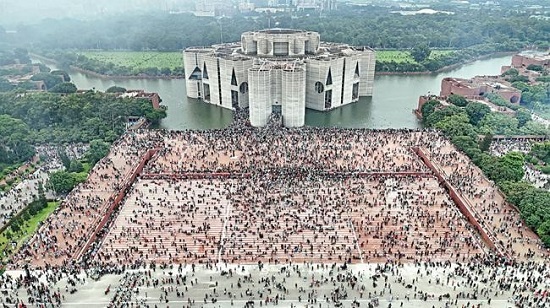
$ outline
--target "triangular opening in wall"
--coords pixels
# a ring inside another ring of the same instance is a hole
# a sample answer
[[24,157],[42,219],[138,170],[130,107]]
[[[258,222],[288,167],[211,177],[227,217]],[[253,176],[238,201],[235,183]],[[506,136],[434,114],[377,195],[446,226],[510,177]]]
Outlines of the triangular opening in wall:
[[209,79],[206,65],[204,62],[203,69],[203,79]]
[[234,69],[233,68],[231,80],[231,85],[236,86],[238,85]]
[[332,85],[332,78],[331,69],[329,68],[327,79],[325,84],[328,85]]
[[202,78],[202,73],[201,71],[197,66],[193,71],[189,78],[191,80],[201,80]]
[[355,71],[354,75],[355,73],[355,78],[359,78],[360,77],[359,68],[359,64],[357,61]]

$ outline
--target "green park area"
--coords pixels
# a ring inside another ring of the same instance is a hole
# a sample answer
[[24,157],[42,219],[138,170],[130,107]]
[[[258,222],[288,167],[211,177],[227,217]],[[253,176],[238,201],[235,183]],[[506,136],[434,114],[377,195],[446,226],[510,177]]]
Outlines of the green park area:
[[122,66],[134,69],[145,69],[151,67],[155,67],[159,69],[168,68],[174,70],[183,66],[182,52],[153,52],[145,51],[141,52],[135,51],[83,51],[78,53],[87,57],[87,58],[106,63],[111,63],[117,66]]
[[[376,60],[382,62],[389,62],[393,61],[397,63],[416,63],[410,52],[405,50],[376,50]],[[429,59],[437,60],[440,57],[449,55],[455,52],[457,50],[432,50],[430,54]]]
[[[106,64],[111,63],[117,66],[122,66],[134,69],[144,69],[150,67],[155,67],[159,69],[168,67],[172,70],[183,66],[182,52],[162,52],[146,51],[142,52],[134,51],[82,51],[78,53],[90,59],[99,61]],[[397,63],[416,63],[409,51],[403,50],[376,50],[376,60],[383,62],[388,62],[393,61]],[[436,59],[442,56],[446,56],[455,52],[455,50],[432,50],[429,59]]]
[[37,205],[33,208],[39,209],[32,216],[30,213],[30,209],[26,210],[17,220],[17,224],[13,224],[0,233],[0,259],[2,263],[5,263],[11,254],[19,249],[39,228],[43,221],[45,221],[49,215],[55,211],[59,205],[59,202],[48,202],[42,205],[41,203],[46,201],[35,201]]

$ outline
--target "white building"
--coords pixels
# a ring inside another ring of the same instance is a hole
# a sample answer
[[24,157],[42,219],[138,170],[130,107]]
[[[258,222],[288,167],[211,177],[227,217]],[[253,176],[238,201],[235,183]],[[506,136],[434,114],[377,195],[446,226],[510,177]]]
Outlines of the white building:
[[255,32],[246,32],[241,35],[241,42],[216,45],[209,47],[189,47],[184,52],[184,60],[188,97],[201,99],[205,102],[227,108],[249,108],[251,125],[259,127],[266,125],[273,106],[281,106],[283,122],[286,127],[299,127],[305,124],[305,108],[326,111],[358,101],[360,96],[372,96],[375,64],[375,55],[372,49],[365,47],[353,47],[343,44],[321,42],[319,34],[315,32],[287,29],[269,29]]

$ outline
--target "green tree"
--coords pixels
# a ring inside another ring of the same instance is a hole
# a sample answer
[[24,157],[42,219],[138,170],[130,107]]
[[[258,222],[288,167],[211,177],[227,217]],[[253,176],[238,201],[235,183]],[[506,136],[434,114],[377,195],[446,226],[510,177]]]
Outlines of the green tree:
[[433,127],[433,126],[447,117],[451,117],[450,116],[463,114],[467,116],[467,115],[463,109],[453,105],[452,106],[448,106],[448,107],[437,110],[428,116],[425,120],[425,125],[428,127]]
[[170,76],[172,74],[172,70],[171,69],[167,67],[163,67],[160,71],[161,75],[168,76]]
[[537,143],[533,145],[530,154],[545,162],[546,164],[550,164],[550,141],[548,141],[541,143]]
[[527,70],[535,71],[540,72],[541,72],[545,69],[540,65],[531,64],[527,66]]
[[468,116],[464,113],[458,114],[446,117],[434,125],[435,128],[443,131],[446,135],[451,137],[454,136],[470,136],[474,137],[478,135],[475,132],[475,128],[470,124]]
[[461,96],[462,95],[451,94],[447,99],[448,102],[459,107],[465,107],[468,103],[468,102],[465,97]]
[[505,114],[492,112],[486,115],[479,123],[480,130],[483,134],[490,133],[496,135],[515,135],[518,131],[518,120]]
[[549,129],[546,128],[543,124],[533,121],[528,121],[524,126],[520,128],[520,132],[519,133],[523,135],[549,135],[550,133]]
[[532,120],[531,112],[528,110],[524,108],[521,108],[516,111],[516,118],[518,121],[518,127],[522,127],[526,125],[526,123]]
[[485,134],[479,145],[481,151],[486,152],[488,152],[490,148],[493,139],[493,135],[489,133],[487,134]]
[[109,153],[110,145],[102,140],[93,140],[90,142],[90,146],[88,150],[85,155],[86,158],[91,165],[93,165],[108,154]]
[[5,163],[9,164],[26,161],[32,157],[35,152],[33,146],[27,141],[30,134],[30,130],[27,124],[21,120],[13,118],[8,115],[0,115],[0,155],[0,163]]
[[545,245],[546,247],[550,247],[550,219],[546,218],[546,220],[539,225],[536,231],[537,231],[537,233]]
[[8,80],[4,78],[0,78],[0,92],[5,92],[13,90],[15,87],[15,86],[11,84]]
[[411,49],[410,53],[412,57],[413,57],[415,61],[419,63],[424,61],[424,60],[428,59],[431,53],[431,50],[428,45],[424,44],[420,44],[422,45],[417,45]]
[[497,163],[496,166],[493,170],[493,174],[489,174],[489,177],[498,183],[506,181],[519,182],[523,178],[524,174],[523,166],[524,164],[524,157],[522,153],[516,152],[510,152],[505,155],[497,159]]
[[515,76],[519,75],[519,71],[517,69],[513,68],[512,68],[508,70],[503,73],[502,76]]
[[19,62],[21,64],[31,63],[31,60],[26,49],[22,48],[15,48],[13,52],[14,56]]
[[68,170],[69,172],[74,173],[79,173],[84,171],[84,168],[82,163],[78,160],[71,160],[70,163]]
[[70,82],[71,80],[70,76],[66,71],[62,70],[53,70],[55,71],[51,71],[52,76],[53,75],[62,76],[63,78],[63,82]]
[[508,201],[516,206],[520,204],[521,200],[524,198],[525,194],[530,192],[536,188],[531,184],[527,182],[523,181],[516,182],[510,181],[503,181],[499,186],[505,194]]
[[39,73],[37,74],[32,76],[31,79],[33,81],[43,81],[46,85],[47,89],[51,89],[55,87],[57,85],[62,82],[62,78],[59,76],[53,75],[49,73]]
[[108,88],[105,92],[108,93],[125,93],[126,91],[126,89],[122,87],[116,86],[116,85]]
[[70,167],[71,161],[69,157],[68,157],[66,153],[66,150],[63,146],[62,148],[58,148],[57,153],[59,157],[61,162],[65,169],[69,169]]
[[466,105],[466,106],[465,110],[470,120],[470,123],[477,126],[480,121],[488,114],[492,111],[491,110],[490,107],[485,104],[477,102],[471,102]]
[[59,171],[53,172],[50,176],[50,183],[56,193],[65,194],[69,193],[77,184],[74,174],[66,171]]
[[437,108],[441,106],[441,103],[437,100],[430,100],[421,106],[421,112],[423,121],[425,121]]
[[77,91],[77,87],[72,83],[68,82],[64,82],[56,85],[52,88],[48,91],[50,92],[55,93],[69,94],[78,92]]

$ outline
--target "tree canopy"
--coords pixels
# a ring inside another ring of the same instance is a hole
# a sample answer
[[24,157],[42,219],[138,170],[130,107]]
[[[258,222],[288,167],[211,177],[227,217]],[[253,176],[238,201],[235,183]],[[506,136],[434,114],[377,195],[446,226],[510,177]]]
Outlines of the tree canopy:
[[13,93],[0,94],[0,110],[8,116],[16,119],[28,128],[23,139],[33,143],[58,143],[81,142],[88,143],[99,138],[107,142],[112,142],[125,131],[125,124],[129,116],[145,117],[153,121],[166,116],[165,110],[155,110],[149,101],[143,99],[125,98],[119,98],[99,92],[89,91],[81,94],[77,93],[64,96],[51,93],[28,93],[24,96]]
[[430,55],[431,54],[431,50],[428,45],[424,44],[414,46],[410,52],[412,57],[418,62],[422,62],[427,59]]
[[74,93],[77,91],[77,87],[72,83],[68,82],[64,82],[56,85],[52,88],[49,91],[53,93],[57,93],[66,94]]
[[125,88],[121,87],[115,85],[108,88],[105,92],[108,93],[125,93],[127,90]]
[[31,158],[35,153],[34,149],[29,141],[30,129],[28,125],[24,121],[17,119],[5,114],[0,114],[0,171],[3,169],[2,166],[25,161]]
[[468,115],[471,124],[474,125],[478,125],[481,120],[488,114],[492,111],[491,110],[490,107],[485,104],[477,102],[471,102],[466,106],[465,110]]
[[[475,102],[469,102],[464,108],[453,105],[436,110],[437,102],[429,102],[428,106],[421,111],[429,116],[423,120],[426,126],[439,129],[447,135],[456,147],[470,157],[475,164],[479,166],[486,176],[497,184],[505,194],[508,201],[520,208],[521,216],[526,222],[540,237],[546,246],[550,247],[550,192],[536,188],[531,184],[523,182],[525,157],[521,152],[510,152],[500,157],[489,155],[488,151],[494,134],[518,134],[528,127],[538,127],[530,117],[530,113],[520,109],[514,117],[500,113],[492,112],[486,105]],[[550,159],[550,142],[534,145],[530,155],[545,162]],[[547,129],[541,128],[547,133]],[[479,141],[479,135],[483,136]]]
[[468,102],[464,96],[453,94],[451,94],[447,99],[448,102],[459,107],[465,107],[468,103]]
[[63,80],[60,76],[56,75],[53,75],[50,73],[41,72],[32,76],[31,79],[33,81],[43,81],[45,84],[48,90],[53,88],[57,85],[63,82]]

